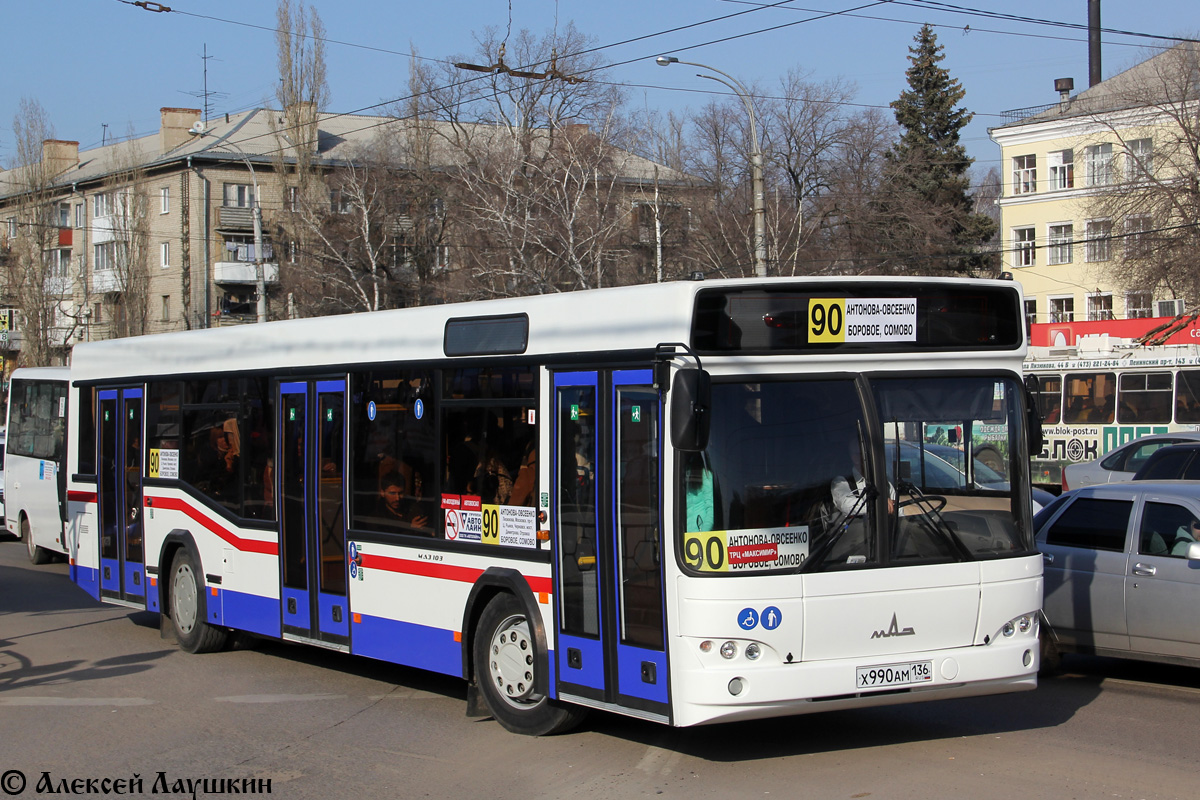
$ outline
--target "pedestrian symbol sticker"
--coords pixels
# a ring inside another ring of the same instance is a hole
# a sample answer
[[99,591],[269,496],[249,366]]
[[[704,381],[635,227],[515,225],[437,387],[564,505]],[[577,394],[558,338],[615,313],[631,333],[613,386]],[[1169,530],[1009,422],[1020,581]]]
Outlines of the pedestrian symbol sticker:
[[738,614],[738,623],[741,628],[748,631],[753,629],[758,625],[759,619],[758,612],[752,608],[745,608]]
[[368,402],[367,409],[367,416],[370,421],[374,421],[376,417],[377,412],[377,408],[375,403],[373,400]]
[[638,424],[641,420],[641,407],[636,405],[631,407],[631,421]]
[[767,630],[773,630],[779,627],[782,620],[782,616],[780,611],[777,607],[771,606],[764,608],[761,614],[761,620],[763,628]]
[[572,404],[570,407],[570,421],[578,421],[580,417],[580,408],[578,404]]
[[415,418],[418,420],[422,419],[424,414],[424,405],[422,400],[418,398],[415,400],[413,409]]

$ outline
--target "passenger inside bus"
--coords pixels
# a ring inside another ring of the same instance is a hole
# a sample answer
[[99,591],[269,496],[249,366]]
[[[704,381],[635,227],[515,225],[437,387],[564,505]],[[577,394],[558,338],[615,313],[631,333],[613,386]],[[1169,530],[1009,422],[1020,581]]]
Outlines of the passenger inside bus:
[[377,517],[391,527],[432,536],[434,531],[428,524],[428,517],[420,511],[417,500],[409,496],[407,489],[408,483],[403,474],[398,471],[393,471],[384,476],[380,483],[379,502],[377,506]]

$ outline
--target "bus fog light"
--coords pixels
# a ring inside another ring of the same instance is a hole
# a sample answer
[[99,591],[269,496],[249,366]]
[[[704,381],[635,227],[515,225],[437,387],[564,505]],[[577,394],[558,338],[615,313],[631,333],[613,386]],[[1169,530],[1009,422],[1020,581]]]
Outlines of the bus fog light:
[[1027,649],[1024,653],[1022,661],[1025,667],[1029,667],[1032,662],[1032,651]]
[[757,660],[761,654],[761,647],[756,643],[749,643],[745,649],[745,655],[748,660]]
[[741,694],[745,688],[744,679],[740,677],[735,677],[728,683],[728,690],[732,696],[737,696]]
[[1010,622],[1006,622],[1002,629],[1002,634],[1006,637],[1011,637],[1015,634],[1015,629],[1013,624],[1010,620]]
[[700,643],[699,648],[701,652],[706,653],[711,652],[714,643],[710,640],[705,640]]
[[1031,629],[1033,622],[1031,615],[1025,615],[1020,617],[1017,624],[1019,630],[1022,634],[1026,633]]
[[727,641],[720,647],[720,654],[726,659],[731,659],[735,657],[737,653],[737,646],[735,642],[731,641]]

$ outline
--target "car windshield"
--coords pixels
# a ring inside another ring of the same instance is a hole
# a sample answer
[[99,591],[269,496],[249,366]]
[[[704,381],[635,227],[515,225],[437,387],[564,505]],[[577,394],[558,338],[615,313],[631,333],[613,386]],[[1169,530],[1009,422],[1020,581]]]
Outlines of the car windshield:
[[[1027,485],[1027,468],[1018,457],[1017,437],[1022,435],[1019,386],[1009,378],[963,377],[941,378],[791,380],[766,382],[715,382],[712,391],[710,440],[703,452],[681,453],[679,496],[684,511],[681,549],[686,565],[701,572],[752,572],[795,569],[818,570],[869,565],[968,560],[1024,553],[1029,550],[1027,489],[1012,492],[1004,476],[964,454],[985,445],[998,454],[1009,474],[1023,477],[1013,485]],[[875,407],[869,415],[860,400],[871,396]]]

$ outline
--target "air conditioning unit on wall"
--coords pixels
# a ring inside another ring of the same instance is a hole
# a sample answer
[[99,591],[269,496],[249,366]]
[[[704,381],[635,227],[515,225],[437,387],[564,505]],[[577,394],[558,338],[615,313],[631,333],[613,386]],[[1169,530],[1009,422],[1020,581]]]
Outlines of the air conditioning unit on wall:
[[1183,314],[1185,310],[1184,299],[1173,299],[1171,300],[1160,300],[1156,301],[1157,316],[1162,317],[1175,317]]

